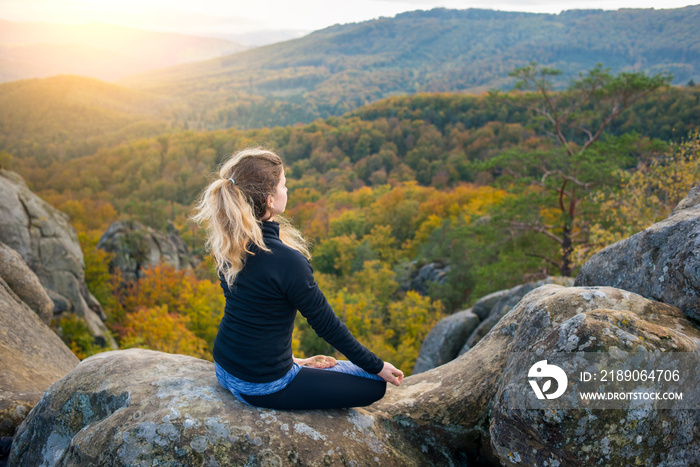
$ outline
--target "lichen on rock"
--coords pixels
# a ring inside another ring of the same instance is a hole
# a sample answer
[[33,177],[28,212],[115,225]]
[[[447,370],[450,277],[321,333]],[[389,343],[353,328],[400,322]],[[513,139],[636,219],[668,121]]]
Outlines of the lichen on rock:
[[[633,293],[608,287],[568,287],[546,285],[529,292],[471,351],[440,367],[406,378],[400,388],[390,387],[384,398],[368,408],[326,411],[279,411],[255,408],[239,402],[217,383],[212,363],[190,357],[137,349],[109,352],[86,359],[68,375],[53,385],[18,430],[11,456],[12,465],[142,465],[155,463],[170,465],[466,465],[470,464],[575,465],[602,462],[612,466],[648,462],[654,465],[688,465],[699,461],[700,425],[696,411],[641,412],[633,409],[607,410],[602,414],[584,410],[520,412],[508,410],[502,399],[508,387],[522,375],[513,373],[508,360],[513,354],[540,348],[559,353],[639,346],[638,339],[649,349],[672,351],[696,348],[700,342],[700,331],[674,306],[651,301]],[[59,457],[46,458],[49,447],[65,447]]]
[[620,241],[603,249],[586,262],[577,276],[575,286],[610,286],[634,292],[651,299],[677,306],[689,317],[700,323],[700,205],[699,201],[700,185],[692,190],[685,199],[680,202],[670,217],[626,239]]

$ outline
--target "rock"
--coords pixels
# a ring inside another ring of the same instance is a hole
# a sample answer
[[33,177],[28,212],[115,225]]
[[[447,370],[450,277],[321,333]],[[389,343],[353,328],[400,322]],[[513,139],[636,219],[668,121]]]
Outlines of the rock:
[[[553,286],[546,286],[530,295],[517,307],[528,312],[535,321],[546,322],[549,318],[558,323],[548,332],[540,335],[534,345],[522,327],[515,331],[511,351],[515,358],[510,359],[503,372],[503,381],[494,400],[490,434],[496,453],[503,463],[507,460],[525,465],[642,465],[668,466],[700,464],[700,410],[656,409],[653,403],[616,402],[618,408],[598,409],[514,409],[509,406],[510,391],[522,392],[526,365],[519,363],[519,351],[526,350],[547,355],[581,351],[596,352],[626,351],[633,355],[637,352],[653,353],[694,352],[696,361],[700,340],[700,331],[675,307],[651,301],[622,290],[603,287],[580,293],[582,299],[576,300],[570,296],[573,289],[554,290]],[[616,383],[607,387],[621,391],[624,383]],[[634,382],[629,389],[636,389],[642,383]],[[629,370],[640,369],[630,363]],[[558,318],[553,317],[552,310],[560,314]],[[586,310],[579,314],[577,306]]]
[[0,169],[0,218],[4,220],[0,226],[0,240],[20,255],[24,261],[35,273],[51,298],[57,297],[61,303],[54,313],[62,308],[66,302],[70,304],[69,310],[84,318],[94,336],[111,347],[116,349],[116,345],[109,335],[103,321],[106,317],[98,302],[92,297],[87,288],[84,277],[84,260],[75,229],[69,223],[68,216],[52,207],[32,192],[21,177],[13,172]]
[[398,272],[399,281],[400,285],[400,289],[404,291],[413,290],[423,295],[428,295],[431,283],[441,284],[445,284],[447,280],[447,275],[450,270],[450,266],[437,262],[432,262],[424,265],[416,271],[417,265],[416,261],[402,265],[404,269]]
[[6,464],[6,460],[9,456],[10,451],[12,443],[12,437],[0,436],[0,467],[4,467]]
[[469,348],[473,347],[477,343],[493,328],[498,321],[516,305],[525,294],[545,284],[556,284],[569,286],[573,285],[573,278],[565,277],[552,276],[541,280],[516,286],[510,289],[496,292],[486,296],[479,300],[474,307],[475,313],[478,313],[482,321],[465,342],[465,346]]
[[467,352],[467,351],[471,349],[471,346],[470,346],[465,343],[459,351],[457,356],[460,356]]
[[[672,434],[644,452],[639,461],[647,465],[692,465],[700,452],[700,425],[695,414],[649,413],[650,421],[622,427],[614,449],[605,444],[612,426],[596,422],[580,436],[580,427],[591,422],[590,412],[575,409],[568,411],[566,423],[548,421],[546,410],[523,416],[504,410],[503,394],[523,376],[509,373],[509,356],[541,347],[564,353],[579,350],[596,338],[599,351],[628,346],[642,336],[648,349],[684,350],[700,343],[700,332],[674,306],[653,302],[633,293],[611,288],[569,288],[547,284],[527,294],[476,346],[460,357],[438,368],[406,378],[400,388],[390,387],[382,400],[364,409],[325,411],[279,411],[252,408],[239,402],[217,384],[212,363],[190,357],[137,349],[100,353],[83,361],[70,373],[53,385],[17,431],[10,458],[10,465],[218,465],[448,465],[511,464],[515,452],[523,465],[563,465],[624,465],[637,463],[633,450],[639,436],[646,440],[659,435],[658,428]],[[613,409],[618,420],[639,417],[635,410]],[[522,447],[531,442],[539,448],[535,454]],[[585,451],[574,440],[585,441]],[[603,415],[607,423],[615,417]]]
[[21,301],[29,306],[45,324],[50,325],[53,314],[53,310],[54,306],[52,300],[43,288],[37,276],[27,265],[19,254],[0,241],[0,276]]
[[360,409],[324,411],[279,411],[255,408],[241,403],[217,383],[213,363],[191,357],[137,349],[101,353],[83,360],[75,370],[48,390],[41,404],[32,413],[15,438],[10,459],[10,465],[101,465],[120,466],[143,465],[318,465],[324,463],[342,465],[414,465],[412,455],[418,455],[417,449],[397,450],[388,444],[379,421],[367,411]]
[[[523,423],[501,408],[503,392],[515,379],[522,381],[524,376],[504,373],[510,354],[534,350],[541,341],[547,342],[573,321],[578,325],[581,347],[594,338],[605,342],[598,349],[610,349],[628,339],[627,325],[616,319],[615,313],[626,312],[636,316],[638,321],[646,321],[650,348],[673,348],[672,343],[653,346],[669,336],[679,345],[678,350],[700,345],[700,333],[676,307],[648,300],[638,295],[612,288],[568,288],[556,285],[545,285],[529,293],[477,345],[462,356],[440,367],[405,379],[403,385],[370,408],[377,418],[387,418],[388,428],[402,429],[410,444],[422,446],[436,443],[431,465],[440,465],[440,448],[448,445],[454,464],[466,464],[457,460],[459,453],[470,459],[480,458],[482,462],[497,459],[503,465],[512,465],[516,460],[509,454],[518,453],[519,465],[635,465],[635,457],[626,457],[632,452],[616,446],[614,453],[605,447],[605,438],[613,427],[597,425],[586,431],[591,451],[584,451],[572,440],[581,439],[579,426],[587,421],[589,414],[584,410],[571,410],[566,413],[567,424],[560,424],[547,419],[547,411],[541,411],[539,423]],[[635,444],[638,435],[650,440],[660,423],[668,433],[679,433],[678,437],[664,438],[664,444],[646,452],[643,465],[694,465],[700,452],[700,424],[697,419],[687,420],[688,413],[667,417],[664,410],[651,414],[658,417],[652,425],[634,422],[637,429],[632,435],[623,427],[624,443]],[[618,420],[631,420],[638,414],[633,410],[619,410],[616,415]],[[532,439],[543,441],[537,445],[536,457],[524,447]],[[610,315],[605,328],[592,323],[606,314]],[[588,338],[582,333],[589,328]],[[498,398],[492,391],[497,388]]]
[[473,307],[473,313],[477,315],[483,322],[490,314],[495,304],[505,298],[506,300],[513,292],[513,290],[517,290],[517,287],[515,288],[497,291],[483,297],[476,302]]
[[439,321],[431,330],[421,345],[420,351],[413,369],[414,374],[429,370],[456,358],[466,339],[479,324],[480,320],[469,308],[453,314]]
[[670,217],[628,238],[607,247],[596,254],[584,264],[577,276],[575,284],[579,286],[606,285],[634,292],[651,299],[677,306],[689,317],[700,322],[700,207],[698,203],[700,185],[692,190],[687,198],[681,202]]
[[686,197],[682,200],[679,203],[672,211],[672,215],[676,214],[680,211],[685,209],[689,209],[696,206],[700,204],[700,185],[697,185],[691,189]]
[[97,247],[116,255],[110,267],[120,269],[125,280],[134,280],[144,276],[143,268],[156,265],[161,262],[167,263],[178,269],[196,267],[196,261],[190,256],[187,246],[173,225],[169,223],[167,236],[135,220],[114,222],[101,237]]
[[465,353],[487,334],[501,318],[513,308],[526,293],[544,284],[556,283],[569,286],[573,285],[573,279],[566,277],[548,277],[542,280],[521,285],[506,290],[498,291],[481,298],[469,312],[470,319],[465,321],[464,311],[448,317],[437,323],[430,332],[422,344],[420,352],[413,369],[414,373],[423,372],[443,364]]
[[68,373],[78,364],[79,360],[51,329],[35,312],[16,295],[4,280],[0,278],[0,346],[0,360],[2,364],[0,375],[0,436],[13,436],[16,429],[39,400],[48,387]]

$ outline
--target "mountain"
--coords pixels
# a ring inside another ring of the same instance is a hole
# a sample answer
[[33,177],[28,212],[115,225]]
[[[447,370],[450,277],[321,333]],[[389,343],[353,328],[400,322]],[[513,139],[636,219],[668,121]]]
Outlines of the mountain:
[[203,128],[242,127],[246,128],[291,124],[342,113],[391,95],[434,91],[479,92],[494,88],[507,89],[513,85],[508,73],[517,67],[536,61],[562,70],[561,84],[600,63],[614,71],[672,72],[677,84],[700,79],[700,36],[696,33],[700,18],[700,5],[677,9],[572,10],[557,14],[536,14],[473,9],[416,11],[366,22],[332,26],[304,37],[198,63],[177,66],[125,78],[120,82],[136,89],[186,98],[194,110],[187,120],[188,125]]
[[59,160],[63,160],[94,153],[100,147],[117,144],[135,138],[151,136],[168,131],[167,113],[178,105],[178,100],[155,96],[91,78],[72,76],[58,76],[50,78],[23,80],[0,84],[0,150],[8,151],[16,158],[33,157],[40,166]]
[[41,23],[22,23],[0,20],[0,81],[9,81],[28,78],[37,78],[63,74],[75,74],[107,80],[113,80],[132,74],[179,64],[204,60],[245,50],[247,46],[228,40],[216,38],[206,38],[170,33],[155,32],[102,24],[68,25]]

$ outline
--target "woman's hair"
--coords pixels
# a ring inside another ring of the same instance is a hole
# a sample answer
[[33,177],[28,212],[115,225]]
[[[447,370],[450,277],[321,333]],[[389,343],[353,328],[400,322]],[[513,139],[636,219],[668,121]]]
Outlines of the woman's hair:
[[[259,148],[251,148],[239,152],[223,162],[218,171],[218,175],[207,187],[200,196],[195,206],[195,214],[190,218],[199,225],[204,224],[208,231],[206,247],[214,257],[218,270],[222,273],[228,285],[232,285],[236,276],[243,267],[247,254],[253,254],[248,248],[253,244],[263,251],[269,251],[263,241],[261,223],[267,211],[267,196],[275,194],[284,169],[282,159],[273,152]],[[294,228],[286,219],[276,216],[280,226],[280,240],[286,245],[299,251],[306,257],[310,259],[308,244],[299,231]]]

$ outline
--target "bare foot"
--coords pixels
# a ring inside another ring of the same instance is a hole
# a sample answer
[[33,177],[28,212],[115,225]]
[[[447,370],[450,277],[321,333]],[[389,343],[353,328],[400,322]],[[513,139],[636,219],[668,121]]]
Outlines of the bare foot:
[[298,359],[297,363],[303,366],[323,369],[332,367],[337,364],[337,360],[333,357],[321,355],[311,357],[304,359]]

